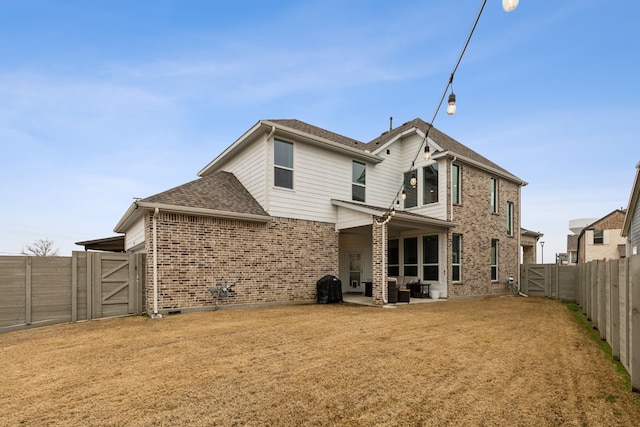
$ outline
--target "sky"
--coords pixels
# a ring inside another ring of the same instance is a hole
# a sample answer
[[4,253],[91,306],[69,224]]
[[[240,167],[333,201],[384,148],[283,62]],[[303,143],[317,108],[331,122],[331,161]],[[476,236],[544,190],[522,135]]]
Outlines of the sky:
[[[135,198],[147,197],[197,178],[197,172],[259,120],[295,118],[366,143],[388,129],[390,116],[395,126],[418,117],[431,121],[483,0],[416,0],[227,1],[163,0],[146,1],[0,0],[0,255],[18,254],[38,239],[52,239],[61,256],[83,248],[74,242],[114,236],[113,229]],[[505,14],[499,0],[488,0],[453,81],[458,111],[450,117],[441,109],[433,122],[437,128],[529,183],[522,190],[522,227],[544,233],[544,262],[554,262],[555,253],[565,252],[570,219],[599,218],[627,206],[640,153],[637,125],[640,118],[640,3],[635,0],[521,0],[517,10]]]

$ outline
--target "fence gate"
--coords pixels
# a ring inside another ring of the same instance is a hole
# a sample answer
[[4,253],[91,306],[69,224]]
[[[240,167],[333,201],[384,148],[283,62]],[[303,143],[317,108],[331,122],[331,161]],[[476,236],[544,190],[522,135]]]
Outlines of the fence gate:
[[527,295],[544,297],[546,294],[547,278],[545,265],[541,264],[522,265],[521,291]]
[[87,304],[88,312],[87,318],[94,319],[140,313],[141,302],[139,288],[139,274],[142,263],[139,256],[114,253],[91,253],[87,261]]

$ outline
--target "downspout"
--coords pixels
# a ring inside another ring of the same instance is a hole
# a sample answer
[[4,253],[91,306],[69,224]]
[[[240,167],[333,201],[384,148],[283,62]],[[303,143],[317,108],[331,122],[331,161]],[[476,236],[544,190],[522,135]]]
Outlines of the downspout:
[[[450,198],[450,221],[453,221],[453,198],[451,193]],[[451,169],[453,169],[453,163],[457,160],[457,156],[454,156],[453,160],[451,162]],[[459,184],[458,182],[459,187],[458,191],[460,191],[461,185],[460,181]],[[450,177],[451,180],[451,173],[449,173]],[[451,189],[452,187],[452,181],[451,183]]]
[[153,245],[153,311],[152,318],[162,318],[162,315],[158,313],[158,276],[157,245],[157,218],[159,214],[159,209],[160,208],[156,207],[153,216],[152,223]]
[[265,187],[264,192],[265,190],[265,210],[268,212],[270,209],[270,194],[269,187],[271,180],[267,179],[269,175],[271,162],[271,158],[269,152],[273,153],[273,150],[269,150],[269,141],[274,135],[276,130],[275,126],[271,126],[271,130],[267,136],[265,144],[266,144],[265,149],[267,153],[265,156],[265,177],[264,181]]
[[388,297],[385,295],[388,290],[387,280],[387,276],[386,272],[387,270],[386,261],[386,245],[387,241],[386,230],[386,224],[381,224],[382,240],[382,296],[383,304],[386,304],[388,301]]

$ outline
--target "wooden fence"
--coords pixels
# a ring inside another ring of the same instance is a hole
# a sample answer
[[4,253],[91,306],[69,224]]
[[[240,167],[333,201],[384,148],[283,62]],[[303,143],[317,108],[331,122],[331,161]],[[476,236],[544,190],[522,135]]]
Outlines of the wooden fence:
[[574,267],[550,265],[527,265],[522,267],[521,282],[521,292],[533,296],[541,296],[576,301],[599,334],[611,347],[613,357],[621,362],[630,375],[633,391],[640,391],[640,255],[634,255],[628,258],[606,261],[594,261]]
[[0,257],[0,332],[5,332],[39,326],[93,319],[134,314],[140,314],[143,306],[141,287],[144,277],[144,255],[137,255],[116,253],[74,252],[71,257],[52,257],[6,256]]

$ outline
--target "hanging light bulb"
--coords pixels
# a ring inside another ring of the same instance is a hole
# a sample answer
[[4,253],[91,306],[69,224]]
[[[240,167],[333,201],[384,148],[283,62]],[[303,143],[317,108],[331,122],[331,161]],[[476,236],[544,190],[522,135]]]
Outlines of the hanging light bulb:
[[405,190],[403,188],[401,196],[402,200],[406,200],[407,196],[407,194]]
[[425,155],[425,159],[427,162],[430,158],[430,150],[428,144],[425,145],[425,151],[424,149]]
[[519,0],[502,0],[502,6],[504,11],[506,12],[510,12],[516,9],[519,3]]
[[448,101],[447,114],[450,115],[454,115],[456,111],[456,97],[454,93],[452,92],[449,96]]
[[410,180],[410,185],[414,188],[415,188],[417,184],[417,180],[415,172],[413,172],[411,177]]

